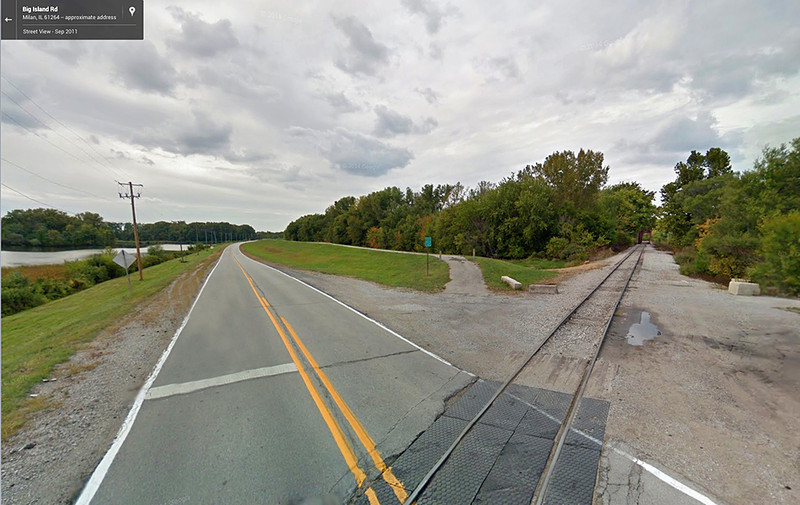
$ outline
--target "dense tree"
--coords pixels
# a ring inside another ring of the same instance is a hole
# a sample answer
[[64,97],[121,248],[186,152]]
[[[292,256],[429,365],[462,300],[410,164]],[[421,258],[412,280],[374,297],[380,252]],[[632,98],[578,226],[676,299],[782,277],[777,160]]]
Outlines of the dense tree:
[[606,197],[602,188],[608,177],[608,167],[603,165],[603,153],[581,150],[577,155],[570,151],[554,153],[541,163],[529,166],[497,183],[482,181],[470,190],[459,183],[452,185],[424,185],[418,192],[390,187],[358,198],[348,197],[338,200],[322,214],[304,216],[289,224],[283,236],[291,240],[323,240],[338,243],[413,251],[424,251],[424,237],[432,236],[435,250],[451,253],[520,258],[543,252],[552,239],[570,246],[565,249],[568,259],[584,259],[592,248],[612,242],[621,245],[631,243],[641,227],[651,227],[654,219],[653,193],[645,191],[635,183],[610,188]]
[[[29,210],[11,210],[2,219],[2,245],[8,247],[102,247],[115,245],[117,241],[132,242],[134,238],[132,223],[106,223],[99,214],[88,212],[81,213],[71,216],[61,211],[53,209],[31,209]],[[245,240],[255,236],[255,231],[250,225],[234,225],[226,222],[206,223],[193,222],[188,224],[182,221],[168,222],[161,221],[154,223],[141,223],[137,226],[141,242],[175,242],[188,243],[212,241],[235,240]]]
[[[693,152],[686,164],[679,163],[676,167],[676,180],[662,187],[662,217],[658,225],[663,239],[681,251],[676,256],[684,272],[712,275],[722,280],[734,277],[750,276],[766,286],[773,285],[789,293],[797,293],[800,287],[794,283],[800,276],[800,267],[797,260],[797,210],[800,206],[800,138],[777,148],[765,148],[751,171],[739,174],[733,172],[728,155],[718,148],[712,148],[703,156]],[[682,165],[702,167],[703,171],[700,178],[696,170],[689,175]]]
[[654,192],[645,190],[637,183],[621,183],[605,189],[601,191],[598,202],[605,225],[606,232],[603,234],[614,244],[626,244],[642,230],[651,230],[656,225],[656,208],[653,202]]
[[98,214],[86,212],[71,216],[61,210],[40,208],[24,210],[20,209],[9,211],[2,219],[2,242],[4,246],[19,247],[66,247],[101,246],[113,245],[114,241],[113,229],[110,223],[105,222]]
[[598,193],[607,181],[609,166],[603,166],[604,157],[602,152],[586,151],[581,149],[576,156],[572,151],[557,152],[548,156],[543,163],[527,166],[524,172],[529,173],[541,179],[554,189],[556,201],[560,202],[559,221],[574,221],[580,211],[584,210],[595,202]]
[[693,150],[685,162],[680,162],[675,165],[676,180],[665,185],[661,190],[662,202],[662,217],[661,228],[668,236],[671,243],[684,246],[694,243],[698,239],[697,227],[709,220],[720,217],[720,200],[725,189],[735,177],[730,164],[730,157],[724,150],[715,147],[708,150],[705,155]]

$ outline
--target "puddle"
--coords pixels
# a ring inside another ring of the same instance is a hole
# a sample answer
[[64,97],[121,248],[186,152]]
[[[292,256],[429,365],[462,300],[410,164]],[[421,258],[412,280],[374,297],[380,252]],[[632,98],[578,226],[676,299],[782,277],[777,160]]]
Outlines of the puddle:
[[650,313],[646,311],[641,311],[638,323],[631,324],[626,336],[626,342],[630,345],[640,346],[644,345],[645,341],[651,340],[662,334],[658,327],[650,322]]

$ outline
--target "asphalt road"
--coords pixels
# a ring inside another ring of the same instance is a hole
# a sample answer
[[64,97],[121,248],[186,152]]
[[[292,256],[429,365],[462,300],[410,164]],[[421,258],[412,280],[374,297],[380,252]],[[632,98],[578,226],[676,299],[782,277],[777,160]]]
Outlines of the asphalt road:
[[397,503],[403,500],[404,488],[385,466],[433,422],[445,399],[470,383],[474,378],[420,349],[340,303],[286,275],[250,259],[233,246],[225,250],[150,387],[141,392],[141,408],[133,407],[129,425],[98,467],[77,503],[108,504],[246,504],[315,503],[328,498],[339,504],[361,484],[380,477],[393,486]]

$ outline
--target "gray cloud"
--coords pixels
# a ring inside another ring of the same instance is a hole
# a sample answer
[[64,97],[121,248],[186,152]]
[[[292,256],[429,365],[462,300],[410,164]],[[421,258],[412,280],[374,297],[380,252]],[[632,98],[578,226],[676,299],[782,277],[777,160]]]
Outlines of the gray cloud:
[[355,112],[361,110],[358,106],[348,99],[344,92],[337,93],[332,93],[324,95],[323,99],[339,113],[346,113]]
[[750,94],[759,83],[772,78],[788,77],[800,71],[800,50],[790,51],[781,50],[773,52],[764,51],[760,52],[732,55],[715,59],[698,66],[691,71],[692,81],[692,87],[703,91],[707,96],[716,99],[724,99],[737,98]]
[[432,104],[438,102],[438,94],[433,90],[429,87],[422,89],[416,87],[415,91],[424,97],[428,103]]
[[695,120],[685,115],[667,116],[653,122],[657,125],[654,133],[637,140],[621,139],[614,144],[611,150],[618,158],[631,165],[642,164],[660,165],[671,168],[677,162],[685,159],[693,149],[703,153],[712,147],[719,147],[725,150],[735,159],[740,152],[743,136],[741,131],[730,131],[721,135],[716,128],[717,121],[711,113],[701,113]]
[[688,153],[692,150],[705,150],[720,142],[720,136],[714,127],[717,122],[711,113],[703,113],[696,119],[691,119],[687,117],[673,117],[666,121],[652,138],[649,143],[658,150]]
[[290,129],[290,134],[296,137],[304,139],[313,143],[323,157],[330,161],[335,168],[351,174],[369,177],[376,177],[384,175],[392,169],[405,167],[414,157],[408,149],[395,147],[374,138],[339,127],[322,132],[305,128],[295,127]]
[[377,116],[377,120],[373,131],[376,136],[383,137],[391,137],[400,134],[407,134],[412,132],[414,128],[413,121],[409,118],[389,109],[383,105],[377,105],[374,109]]
[[270,102],[275,101],[281,98],[281,91],[268,83],[260,80],[258,75],[245,74],[243,75],[234,75],[222,68],[216,67],[203,67],[197,70],[197,76],[192,85],[203,85],[217,88],[228,94],[234,95],[246,99],[261,102]]
[[412,13],[424,16],[428,33],[433,34],[437,33],[441,26],[445,14],[440,10],[429,0],[402,0],[402,4]]
[[[475,0],[459,2],[458,23],[446,0],[403,0],[374,9],[337,3],[334,18],[326,10],[286,7],[286,12],[258,14],[265,6],[245,0],[233,10],[222,4],[176,10],[157,2],[148,8],[147,40],[104,43],[57,41],[19,41],[1,46],[3,75],[123,170],[150,189],[161,205],[158,216],[153,199],[142,206],[142,218],[247,221],[261,229],[280,229],[300,214],[319,211],[345,194],[366,194],[380,184],[402,187],[431,182],[499,180],[512,168],[562,149],[601,148],[612,166],[611,178],[630,177],[656,189],[673,178],[672,167],[692,150],[718,146],[729,152],[738,168],[749,168],[765,144],[778,145],[799,135],[800,72],[800,4],[795,0],[775,0],[763,5],[746,0],[729,0],[723,10],[714,2],[600,3],[583,0],[560,4],[558,9],[512,1],[490,10]],[[3,116],[3,157],[52,178],[67,170],[82,188],[103,195],[113,174],[100,177],[98,164],[77,160]],[[3,173],[4,182],[53,205],[100,212],[110,220],[125,220],[124,207],[101,200],[76,203],[11,169]],[[3,98],[3,112],[82,159],[84,154]],[[4,79],[4,91],[68,138],[74,137],[17,95]],[[1,202],[5,211],[21,203],[11,199]],[[111,147],[129,156],[116,160]],[[270,205],[264,208],[264,191],[269,191]],[[213,170],[220,164],[230,172]]]
[[236,150],[231,150],[222,154],[223,158],[233,163],[240,163],[247,164],[266,160],[270,160],[275,157],[273,154],[260,152],[252,149],[238,149]]
[[179,38],[169,40],[167,44],[186,54],[202,58],[215,56],[216,54],[236,48],[239,43],[233,32],[232,23],[227,19],[220,20],[215,23],[207,23],[195,14],[189,13],[178,7],[168,8],[175,19],[180,22],[182,31]]
[[37,45],[40,50],[70,65],[76,65],[82,57],[88,54],[87,42],[78,40],[42,40],[37,42]]
[[376,123],[373,132],[377,137],[391,137],[401,134],[425,134],[429,133],[438,126],[438,122],[433,118],[428,118],[420,125],[416,125],[410,118],[390,109],[383,105],[377,105],[374,109],[377,116]]
[[349,40],[348,54],[336,60],[335,65],[346,73],[354,74],[375,75],[379,66],[388,62],[389,49],[383,44],[376,42],[370,30],[354,16],[333,19],[334,24]]
[[511,56],[506,57],[495,57],[482,60],[475,60],[475,64],[480,74],[489,82],[500,82],[508,80],[517,79],[520,77],[520,71],[515,59]]
[[135,45],[125,44],[117,46],[117,50],[114,59],[115,68],[114,73],[124,86],[144,92],[153,92],[164,95],[170,95],[176,83],[177,73],[168,59],[161,56],[153,43],[146,40]]
[[[2,116],[0,115],[0,122],[17,127],[19,127],[33,131],[40,129],[44,129],[44,126],[38,121],[27,114],[16,106],[9,103],[9,106],[3,106]],[[44,135],[42,131],[39,135]]]
[[199,110],[193,110],[194,119],[193,123],[175,123],[157,128],[150,128],[134,135],[131,141],[149,149],[159,148],[172,153],[185,155],[200,154],[209,154],[213,155],[230,153],[230,145],[233,128],[230,123],[217,123],[205,113]]

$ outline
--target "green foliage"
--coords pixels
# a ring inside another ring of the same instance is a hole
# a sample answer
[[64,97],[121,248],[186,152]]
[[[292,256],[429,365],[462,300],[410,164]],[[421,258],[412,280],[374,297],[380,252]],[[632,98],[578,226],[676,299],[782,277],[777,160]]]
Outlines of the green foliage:
[[601,214],[605,222],[605,236],[613,246],[628,246],[636,240],[640,231],[652,230],[656,223],[656,215],[657,209],[653,203],[654,193],[643,189],[638,183],[621,183],[601,191],[598,202]]
[[4,317],[17,312],[46,303],[47,299],[37,288],[35,284],[30,283],[29,279],[18,273],[14,273],[2,281],[2,316]]
[[[201,242],[210,243],[220,243],[228,241],[247,240],[255,238],[257,232],[249,225],[236,225],[225,222],[195,222],[187,223],[183,221],[160,221],[153,223],[138,223],[138,231],[140,242],[145,244],[154,242],[169,243],[181,243],[185,244]],[[132,223],[111,223],[115,238],[120,243],[124,243],[129,246],[133,244],[134,238]]]
[[474,260],[478,265],[481,270],[485,282],[491,289],[499,291],[510,291],[514,290],[508,284],[501,280],[501,276],[508,276],[518,281],[523,285],[522,289],[525,290],[529,285],[543,282],[556,276],[558,272],[544,270],[534,266],[524,265],[517,262],[507,261],[489,258],[476,257]]
[[658,224],[656,236],[680,250],[675,256],[683,273],[712,277],[721,280],[750,275],[765,286],[773,286],[787,293],[796,293],[797,266],[793,259],[797,246],[796,213],[800,205],[800,138],[792,141],[789,147],[765,148],[751,171],[741,174],[733,173],[726,153],[716,148],[710,149],[704,157],[694,151],[685,164],[679,163],[676,169],[677,179],[662,188],[662,218]]
[[2,219],[2,246],[21,247],[66,247],[105,246],[114,244],[114,237],[111,224],[105,222],[98,214],[86,212],[70,216],[64,212],[54,209],[44,209],[40,208],[25,210],[19,209],[8,212]]
[[[134,240],[133,227],[131,223],[106,223],[99,214],[88,212],[81,213],[71,216],[59,210],[41,208],[26,210],[11,210],[2,219],[2,243],[4,247],[98,247],[111,246],[118,242],[132,245]],[[137,226],[141,243],[160,242],[171,242],[188,243],[200,241],[222,242],[230,240],[248,240],[254,238],[257,232],[249,225],[236,225],[225,222],[197,222],[187,223],[183,221],[168,222],[161,221],[154,223],[141,223]]]
[[284,233],[285,239],[296,241],[318,241],[408,251],[424,251],[424,237],[432,236],[434,252],[492,257],[519,259],[543,252],[553,237],[565,238],[569,257],[587,257],[591,249],[612,243],[629,243],[642,226],[653,226],[656,208],[651,204],[653,195],[632,182],[602,190],[607,179],[608,167],[603,167],[603,153],[581,150],[577,155],[570,151],[558,152],[546,158],[543,163],[531,165],[497,183],[482,181],[475,188],[467,189],[460,185],[424,185],[419,192],[391,187],[357,198],[351,196],[338,200],[322,214],[305,215],[289,224]]
[[[69,262],[65,262],[66,278],[39,278],[32,280],[16,272],[2,281],[2,316],[14,314],[78,292],[103,282],[125,275],[125,270],[113,261],[116,252],[108,247],[103,253],[94,255],[86,259]],[[176,251],[165,251],[159,246],[151,246],[148,250],[148,254],[143,256],[143,267],[147,268],[167,261],[181,255]],[[133,264],[130,271],[137,271],[137,265]]]
[[754,279],[763,284],[777,287],[782,291],[795,296],[800,295],[800,210],[796,210],[783,215],[775,216],[764,221],[761,228],[762,236],[758,252],[764,260],[750,271]]

